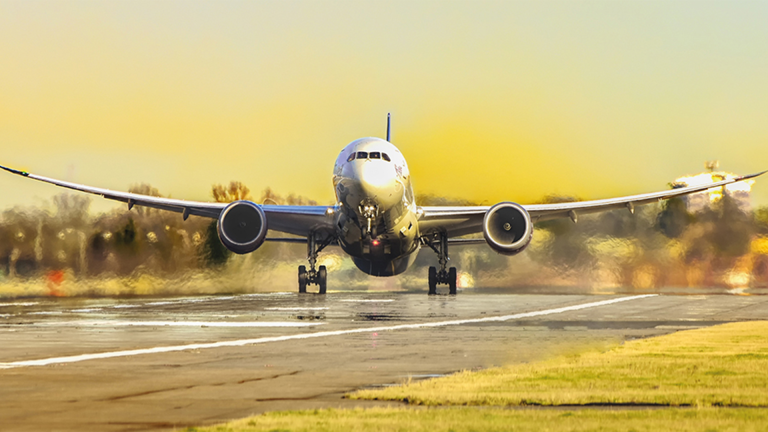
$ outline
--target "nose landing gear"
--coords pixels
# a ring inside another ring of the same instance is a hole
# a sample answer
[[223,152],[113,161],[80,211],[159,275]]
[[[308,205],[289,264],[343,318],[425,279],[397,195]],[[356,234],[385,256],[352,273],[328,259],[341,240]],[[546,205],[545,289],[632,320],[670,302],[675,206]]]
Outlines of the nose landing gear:
[[305,265],[298,266],[298,277],[299,293],[306,293],[307,285],[318,285],[318,294],[326,294],[327,284],[327,273],[326,266],[322,265],[315,269],[316,262],[318,254],[326,247],[331,244],[335,239],[331,236],[327,236],[318,243],[314,232],[308,236],[308,247],[307,252],[310,269],[308,272]]
[[376,238],[378,234],[377,232],[377,228],[374,222],[375,222],[377,218],[379,213],[379,208],[374,202],[362,201],[359,208],[360,213],[367,222],[367,226],[361,227],[364,235],[372,238]]
[[429,289],[428,295],[433,295],[437,294],[437,284],[446,284],[449,288],[449,294],[453,295],[457,294],[457,272],[455,267],[446,268],[449,259],[448,254],[448,248],[447,235],[443,233],[436,233],[435,235],[422,237],[422,243],[428,246],[437,253],[440,267],[439,271],[435,266],[429,267],[428,275]]

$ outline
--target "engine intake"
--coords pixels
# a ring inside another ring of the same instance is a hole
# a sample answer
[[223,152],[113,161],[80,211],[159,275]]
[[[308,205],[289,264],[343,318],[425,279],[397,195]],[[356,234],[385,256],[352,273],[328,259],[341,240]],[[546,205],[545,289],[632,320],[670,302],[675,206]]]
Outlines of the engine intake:
[[495,251],[504,255],[514,255],[524,250],[532,240],[533,224],[528,213],[521,205],[511,202],[503,202],[495,205],[490,208],[485,215],[483,222],[483,233],[486,240],[490,247]]
[[265,214],[261,207],[250,201],[235,201],[230,204],[223,210],[218,219],[217,228],[219,239],[229,250],[238,254],[244,254],[252,252],[262,245],[265,240],[267,232],[267,219]]

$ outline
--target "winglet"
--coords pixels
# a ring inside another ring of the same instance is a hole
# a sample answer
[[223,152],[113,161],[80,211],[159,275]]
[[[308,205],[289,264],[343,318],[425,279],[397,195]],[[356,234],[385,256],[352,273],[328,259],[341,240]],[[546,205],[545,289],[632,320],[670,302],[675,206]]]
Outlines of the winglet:
[[754,178],[762,175],[768,172],[768,170],[757,173],[748,175],[745,175],[738,178],[738,181]]
[[386,137],[386,141],[391,142],[390,139],[390,135],[391,117],[391,113],[388,113],[387,120],[387,126]]
[[24,171],[17,170],[3,166],[0,165],[0,169],[1,168],[9,172],[27,177],[29,174],[28,172]]

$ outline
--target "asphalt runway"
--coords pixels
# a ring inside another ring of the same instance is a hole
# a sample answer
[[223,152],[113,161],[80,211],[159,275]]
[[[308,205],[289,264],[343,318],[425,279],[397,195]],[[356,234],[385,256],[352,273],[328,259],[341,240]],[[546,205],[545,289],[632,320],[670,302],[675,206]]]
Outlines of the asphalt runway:
[[372,406],[380,403],[343,400],[345,392],[497,365],[533,361],[592,345],[599,346],[681,330],[735,321],[768,319],[768,296],[704,295],[630,295],[485,294],[467,291],[455,296],[392,293],[268,294],[140,299],[52,299],[0,301],[0,431],[164,431],[217,423],[266,411],[326,407]]

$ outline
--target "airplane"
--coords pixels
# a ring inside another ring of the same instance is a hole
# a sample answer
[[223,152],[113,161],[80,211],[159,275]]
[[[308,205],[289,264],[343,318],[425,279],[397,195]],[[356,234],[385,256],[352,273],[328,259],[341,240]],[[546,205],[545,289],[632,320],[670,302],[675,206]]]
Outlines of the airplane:
[[[218,236],[225,247],[236,254],[247,254],[256,250],[266,241],[306,243],[309,271],[304,264],[298,267],[298,292],[306,294],[308,285],[317,285],[319,294],[325,294],[327,289],[327,268],[317,264],[318,254],[330,245],[338,245],[364,273],[374,276],[393,276],[405,272],[414,262],[421,247],[427,247],[436,253],[438,266],[428,267],[428,294],[437,294],[437,285],[448,285],[450,295],[457,294],[457,272],[455,267],[448,268],[448,245],[486,243],[495,252],[510,256],[520,253],[531,243],[534,222],[568,217],[575,223],[580,215],[624,208],[633,214],[636,206],[699,192],[756,177],[766,172],[732,178],[709,184],[616,198],[564,203],[523,205],[507,201],[490,206],[420,206],[415,202],[412,180],[405,158],[398,148],[390,142],[391,118],[388,114],[386,140],[374,137],[356,139],[342,149],[334,164],[333,176],[336,204],[329,206],[303,206],[259,204],[244,200],[227,203],[198,202],[121,192],[57,180],[2,166],[0,168],[17,175],[127,203],[129,211],[136,205],[180,213],[185,221],[191,215],[216,219]],[[267,237],[269,230],[296,236],[279,238]],[[463,236],[481,233],[483,238],[467,238]]]

